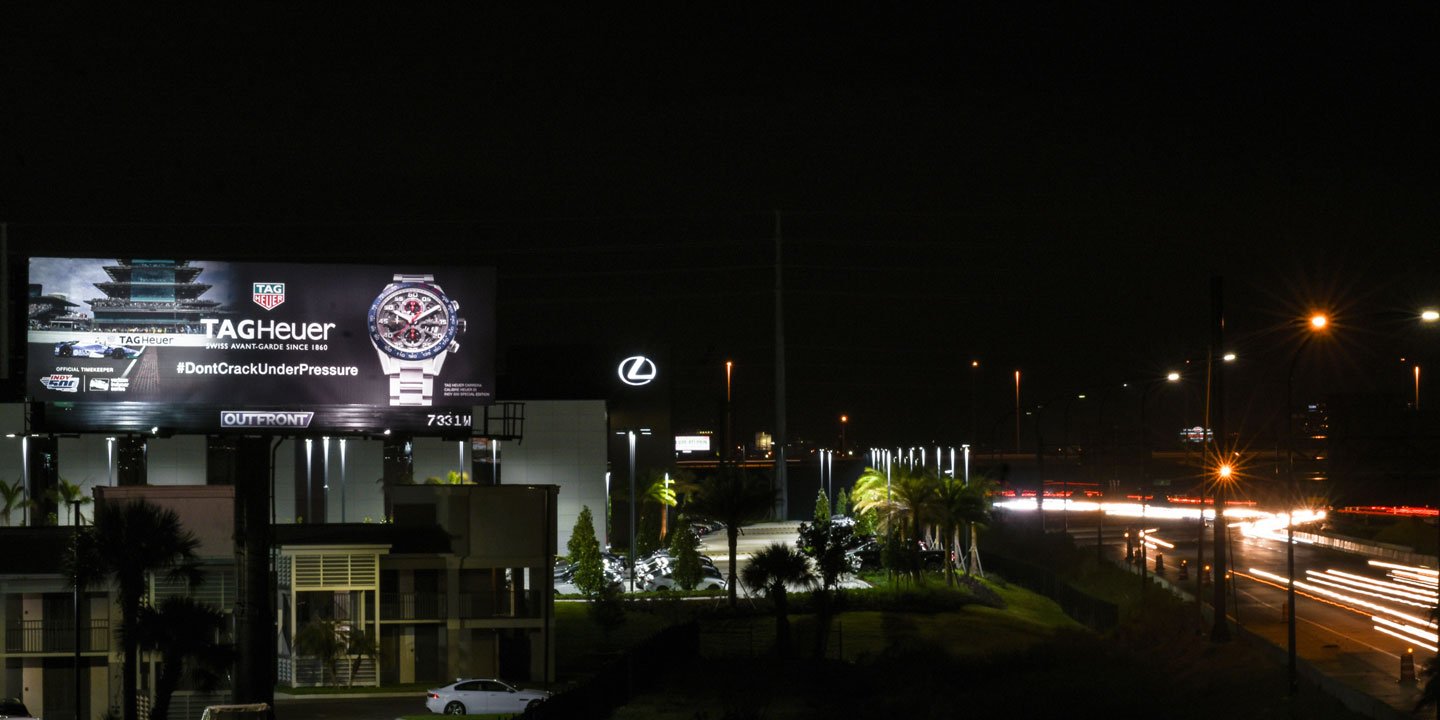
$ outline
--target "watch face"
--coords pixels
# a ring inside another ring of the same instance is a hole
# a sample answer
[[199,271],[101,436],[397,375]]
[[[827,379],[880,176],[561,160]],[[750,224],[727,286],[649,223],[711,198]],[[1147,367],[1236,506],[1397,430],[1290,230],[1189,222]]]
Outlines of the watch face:
[[402,359],[419,360],[434,357],[449,347],[457,332],[457,321],[454,315],[454,305],[435,286],[417,282],[403,282],[391,285],[373,302],[368,315],[368,325],[371,337],[377,348],[389,355]]

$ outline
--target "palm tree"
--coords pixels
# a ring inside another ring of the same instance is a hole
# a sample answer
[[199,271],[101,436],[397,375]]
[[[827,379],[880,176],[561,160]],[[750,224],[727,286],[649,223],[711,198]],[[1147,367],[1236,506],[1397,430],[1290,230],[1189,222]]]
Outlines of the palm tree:
[[133,629],[137,645],[157,650],[161,656],[160,670],[156,681],[155,698],[150,717],[164,720],[167,716],[171,698],[183,679],[188,678],[196,689],[207,691],[217,688],[235,657],[234,649],[219,642],[219,636],[227,624],[226,616],[214,608],[189,597],[168,597],[156,607],[142,607]]
[[324,618],[319,618],[310,621],[297,632],[295,639],[295,649],[297,654],[316,657],[321,663],[321,672],[320,685],[326,685],[326,670],[332,678],[337,675],[336,666],[340,658],[345,653],[346,637],[340,621]]
[[71,507],[73,513],[72,524],[79,525],[84,522],[84,516],[79,507],[92,502],[92,498],[84,494],[80,485],[73,483],[62,477],[58,479],[58,486],[48,491],[47,495],[54,503]]
[[970,507],[973,497],[966,487],[962,479],[950,476],[939,479],[932,507],[933,518],[941,526],[941,537],[945,547],[945,564],[944,568],[947,586],[953,586],[956,581],[954,562],[959,544],[959,530],[971,513]]
[[776,615],[776,642],[777,652],[780,657],[788,657],[790,640],[789,636],[787,585],[810,587],[814,581],[814,574],[808,558],[797,550],[784,543],[772,543],[756,553],[743,570],[743,582],[754,592],[760,592],[772,601]]
[[351,626],[348,631],[345,638],[346,644],[346,653],[352,657],[347,684],[353,687],[354,678],[363,665],[364,661],[369,660],[373,666],[378,660],[379,648],[373,635],[360,626]]
[[890,478],[885,471],[867,467],[857,479],[853,487],[850,498],[857,516],[874,512],[879,522],[879,531],[888,532],[892,522],[898,515],[898,506],[891,498]]
[[728,599],[731,609],[737,607],[737,584],[736,553],[739,529],[743,525],[752,523],[768,516],[774,505],[775,492],[764,478],[751,476],[739,469],[726,464],[716,474],[702,479],[688,498],[686,512],[690,515],[723,523],[726,529],[729,555]]
[[150,574],[165,571],[172,578],[185,580],[191,587],[200,583],[201,577],[195,552],[200,542],[181,525],[178,515],[172,510],[161,508],[143,500],[135,500],[120,504],[98,506],[92,532],[83,534],[91,538],[86,549],[94,555],[82,564],[92,565],[111,577],[118,588],[121,617],[120,636],[123,647],[122,679],[124,720],[138,720],[137,694],[138,638],[135,628],[140,616],[141,603],[147,588],[146,579]]
[[[858,479],[851,497],[858,512],[876,510],[887,535],[898,530],[898,536],[905,546],[912,549],[921,538],[922,523],[930,512],[936,495],[939,478],[932,474],[914,472],[901,466],[892,467],[889,475],[869,467]],[[919,575],[918,563],[910,572]],[[914,553],[906,552],[907,557]]]
[[664,545],[667,534],[669,508],[677,505],[677,498],[674,486],[676,481],[667,473],[659,473],[651,472],[651,481],[643,492],[641,499],[656,502],[660,508],[660,524],[659,537],[660,545]]
[[965,490],[970,496],[970,500],[965,506],[966,513],[961,517],[969,529],[970,552],[974,561],[966,564],[966,573],[970,574],[979,571],[983,578],[983,572],[978,566],[978,528],[983,528],[990,522],[993,497],[999,487],[998,483],[991,477],[983,475],[974,475]]
[[6,525],[10,525],[10,516],[14,511],[21,510],[35,506],[34,500],[25,498],[25,490],[23,480],[17,478],[12,484],[0,480],[0,516],[3,516]]

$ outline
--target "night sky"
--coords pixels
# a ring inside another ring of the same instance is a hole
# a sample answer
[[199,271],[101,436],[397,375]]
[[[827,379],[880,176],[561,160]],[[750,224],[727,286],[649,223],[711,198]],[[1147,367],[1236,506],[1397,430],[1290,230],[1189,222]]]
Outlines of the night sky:
[[706,424],[727,358],[736,361],[737,432],[772,429],[774,237],[783,237],[791,435],[831,441],[839,413],[852,415],[851,440],[880,444],[963,441],[989,442],[1013,401],[1013,369],[1021,368],[1026,405],[1156,376],[1206,352],[1210,277],[1223,275],[1228,332],[1242,358],[1230,382],[1231,430],[1271,429],[1300,314],[1316,306],[1336,313],[1335,333],[1297,373],[1300,397],[1371,391],[1406,400],[1415,353],[1440,348],[1412,329],[1415,308],[1440,296],[1435,93],[1437,9],[1418,3],[1226,10],[1199,3],[1094,8],[1006,3],[943,12],[876,10],[864,15],[710,5],[633,17],[556,9],[506,15],[413,3],[380,12],[333,5],[326,13],[275,8],[7,8],[0,24],[4,109],[0,114],[0,220],[9,221],[12,255],[183,254],[212,257],[495,265],[500,276],[499,349],[553,345],[665,346],[676,369],[677,423]]

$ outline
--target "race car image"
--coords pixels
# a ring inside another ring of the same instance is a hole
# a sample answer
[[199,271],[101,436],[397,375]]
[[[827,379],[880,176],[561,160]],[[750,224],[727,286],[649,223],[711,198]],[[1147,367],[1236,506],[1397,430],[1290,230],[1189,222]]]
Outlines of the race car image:
[[103,358],[124,359],[134,358],[140,356],[140,350],[122,346],[113,346],[97,341],[82,344],[78,339],[56,343],[54,347],[54,354],[59,357]]

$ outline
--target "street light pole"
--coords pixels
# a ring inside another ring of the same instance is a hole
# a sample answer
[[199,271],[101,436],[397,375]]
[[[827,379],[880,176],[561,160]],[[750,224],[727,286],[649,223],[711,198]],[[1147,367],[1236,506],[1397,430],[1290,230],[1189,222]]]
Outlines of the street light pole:
[[1293,380],[1302,352],[1313,337],[1313,333],[1322,331],[1328,326],[1328,317],[1319,313],[1312,315],[1309,322],[1311,333],[1305,335],[1293,354],[1287,375],[1286,399],[1287,480],[1290,506],[1287,510],[1287,549],[1286,556],[1287,568],[1286,607],[1287,639],[1287,686],[1289,694],[1294,695],[1298,688],[1297,665],[1296,608],[1294,550],[1295,543],[1294,534],[1295,520],[1293,514],[1299,495],[1294,472],[1295,440],[1293,426],[1294,405],[1293,400]]
[[[1214,434],[1216,446],[1216,469],[1228,464],[1231,455],[1226,446],[1227,439],[1224,402],[1223,363],[1219,361],[1224,345],[1223,283],[1221,276],[1213,276],[1211,283],[1212,319],[1212,340],[1207,362],[1210,368]],[[1227,603],[1225,584],[1227,579],[1226,536],[1224,515],[1225,487],[1217,483],[1214,496],[1215,524],[1212,546],[1215,557],[1212,600],[1213,622],[1210,638],[1212,642],[1227,642],[1231,639],[1226,607]]]
[[637,515],[636,508],[638,504],[636,481],[636,436],[634,430],[627,431],[629,467],[629,493],[630,519],[629,524],[630,544],[630,592],[635,592],[636,556],[636,529]]
[[[1432,308],[1425,308],[1420,315],[1420,319],[1423,324],[1432,325],[1440,321],[1440,311]],[[1418,364],[1415,371],[1416,375],[1415,407],[1417,414],[1420,406],[1419,371]],[[1437,560],[1440,560],[1440,536],[1437,536]],[[1436,717],[1440,719],[1440,702],[1436,702]],[[1440,615],[1440,600],[1437,600],[1437,606],[1434,611],[1435,615]],[[1440,515],[1437,515],[1437,533],[1440,533]],[[1440,501],[1437,501],[1437,509],[1440,509]]]
[[1014,371],[1015,387],[1015,443],[1014,445],[1016,454],[1020,454],[1021,444],[1020,386],[1021,376],[1021,371],[1018,369]]

